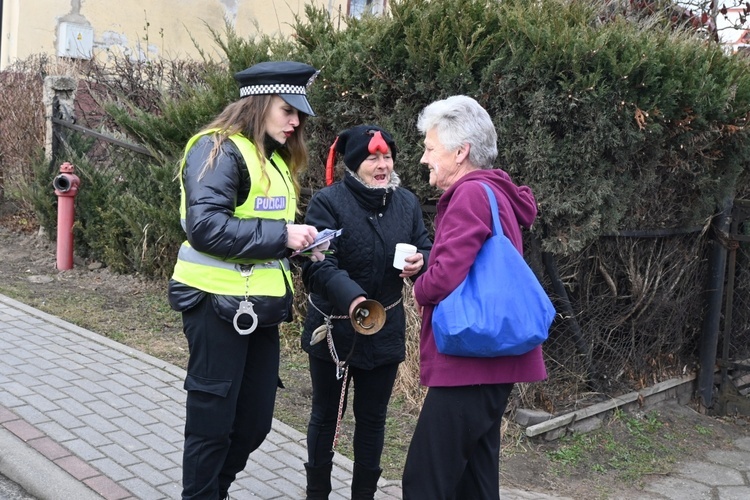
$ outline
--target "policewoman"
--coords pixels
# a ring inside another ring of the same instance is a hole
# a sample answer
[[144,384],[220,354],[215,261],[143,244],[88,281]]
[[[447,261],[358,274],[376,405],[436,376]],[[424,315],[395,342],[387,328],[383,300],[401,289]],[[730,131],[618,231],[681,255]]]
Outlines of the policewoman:
[[181,202],[180,219],[187,238],[180,248],[169,288],[170,306],[181,312],[190,354],[184,386],[187,392],[182,499],[224,499],[237,474],[244,469],[250,453],[259,447],[271,429],[279,369],[279,324],[291,318],[292,282],[288,258],[292,252],[311,244],[318,233],[314,226],[293,223],[297,208],[298,174],[307,164],[304,130],[305,120],[314,115],[305,93],[319,71],[304,63],[286,61],[260,63],[234,75],[239,85],[240,99],[228,105],[213,121],[188,141],[180,169]]

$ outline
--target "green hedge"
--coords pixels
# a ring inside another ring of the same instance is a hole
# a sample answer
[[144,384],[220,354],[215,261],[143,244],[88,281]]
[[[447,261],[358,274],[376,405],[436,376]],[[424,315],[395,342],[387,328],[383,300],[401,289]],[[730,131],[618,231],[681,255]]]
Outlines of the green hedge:
[[516,181],[532,186],[540,205],[540,216],[534,230],[544,249],[559,255],[575,254],[602,235],[624,230],[682,227],[702,224],[713,214],[718,201],[748,185],[750,153],[746,120],[750,105],[750,73],[746,59],[725,55],[721,48],[675,28],[657,17],[633,18],[609,16],[602,22],[601,2],[546,0],[530,2],[518,0],[405,0],[391,4],[388,16],[350,20],[345,30],[322,8],[307,6],[305,18],[297,18],[292,39],[271,38],[241,39],[230,27],[214,36],[226,56],[225,64],[205,63],[198,79],[164,91],[160,102],[142,111],[121,95],[106,108],[114,122],[164,159],[153,181],[170,185],[131,191],[116,202],[98,206],[108,227],[119,221],[126,229],[120,241],[104,230],[107,241],[88,243],[97,254],[132,254],[143,247],[143,224],[129,223],[127,212],[149,216],[164,226],[170,218],[176,222],[146,246],[159,256],[179,242],[175,204],[152,201],[176,191],[172,173],[186,140],[237,95],[232,73],[262,60],[298,59],[322,69],[309,98],[318,115],[309,120],[310,164],[302,184],[313,189],[323,186],[325,157],[337,132],[355,124],[376,123],[394,132],[400,151],[397,168],[407,186],[427,202],[440,195],[426,183],[426,171],[420,164],[422,138],[414,126],[419,111],[432,101],[459,93],[473,96],[491,112],[499,134],[499,157],[495,165],[508,171]]
[[[416,114],[431,101],[459,93],[473,96],[489,110],[498,129],[500,156],[496,165],[535,189],[541,209],[537,229],[545,249],[561,255],[579,251],[601,235],[621,230],[690,226],[703,223],[714,211],[717,201],[730,194],[747,178],[748,143],[745,122],[750,105],[747,61],[725,55],[719,47],[696,38],[692,32],[676,32],[668,23],[653,17],[637,20],[615,17],[602,24],[598,2],[455,0],[409,0],[393,4],[390,18],[358,21],[345,34],[326,28],[326,15],[309,7],[310,21],[296,27],[305,50],[299,54],[324,68],[325,88],[313,90],[313,105],[325,112],[313,122],[322,145],[318,156],[336,131],[360,121],[374,121],[393,129],[402,149],[398,167],[408,185],[424,199],[436,196],[425,184],[423,168],[419,164],[421,138],[415,128]],[[311,183],[321,182],[320,163],[313,165]]]

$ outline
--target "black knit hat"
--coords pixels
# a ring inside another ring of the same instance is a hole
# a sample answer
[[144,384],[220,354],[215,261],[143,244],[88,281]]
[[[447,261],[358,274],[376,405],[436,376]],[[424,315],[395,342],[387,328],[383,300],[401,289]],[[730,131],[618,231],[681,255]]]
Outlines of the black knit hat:
[[354,172],[358,170],[362,162],[369,156],[379,151],[385,154],[389,148],[393,159],[396,160],[397,148],[395,142],[390,134],[378,126],[370,125],[359,125],[341,132],[330,149],[327,165],[327,183],[331,184],[333,180],[333,168],[335,153],[342,154],[344,162],[348,169]]
[[315,68],[306,64],[292,61],[269,61],[256,64],[234,75],[235,80],[239,83],[240,98],[255,95],[277,94],[286,102],[298,110],[311,116],[316,116],[306,98],[306,91],[319,73]]

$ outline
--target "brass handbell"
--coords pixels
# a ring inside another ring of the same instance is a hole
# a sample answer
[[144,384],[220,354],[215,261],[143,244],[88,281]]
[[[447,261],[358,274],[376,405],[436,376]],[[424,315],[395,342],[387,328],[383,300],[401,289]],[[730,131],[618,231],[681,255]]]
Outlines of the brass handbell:
[[376,333],[382,329],[386,319],[386,312],[383,306],[377,300],[368,299],[358,304],[355,308],[350,318],[353,328],[359,333],[366,335],[371,335]]

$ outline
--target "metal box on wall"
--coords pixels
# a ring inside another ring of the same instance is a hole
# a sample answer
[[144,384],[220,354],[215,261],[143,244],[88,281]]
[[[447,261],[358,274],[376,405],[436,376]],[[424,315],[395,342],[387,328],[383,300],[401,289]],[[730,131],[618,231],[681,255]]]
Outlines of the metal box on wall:
[[65,57],[81,59],[91,59],[93,47],[93,28],[89,26],[67,22],[60,22],[58,29],[58,46],[57,55],[61,57]]

